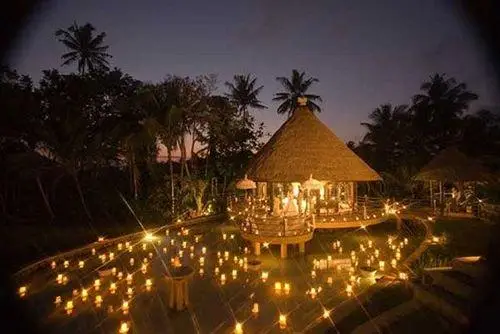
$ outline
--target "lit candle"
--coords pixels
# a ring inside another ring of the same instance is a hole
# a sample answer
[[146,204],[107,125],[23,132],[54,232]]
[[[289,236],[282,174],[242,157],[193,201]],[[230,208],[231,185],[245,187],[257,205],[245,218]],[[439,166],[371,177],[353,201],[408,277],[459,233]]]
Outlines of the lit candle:
[[375,249],[374,254],[377,259],[379,256],[379,250],[377,249]]
[[226,252],[225,250],[224,255],[225,260],[227,260],[229,256],[229,252],[227,250]]
[[88,297],[88,291],[84,288],[82,288],[81,293],[81,295],[82,301],[86,301]]
[[391,265],[394,269],[395,268],[397,264],[397,260],[393,258],[391,261]]
[[74,308],[73,301],[68,301],[66,304],[66,305],[65,309],[67,314],[70,315],[73,311]]
[[194,258],[194,254],[192,251],[190,254],[190,258],[193,259]]
[[79,261],[79,267],[80,269],[84,268],[85,262],[83,261]]
[[147,249],[147,244],[143,243],[142,245],[142,249],[145,250]]
[[149,291],[151,290],[152,284],[152,280],[150,279],[146,279],[146,284],[145,282],[146,288],[146,290]]
[[122,311],[124,315],[127,315],[129,311],[129,305],[128,301],[123,301],[122,306]]
[[123,277],[123,274],[120,270],[120,272],[118,272],[117,277],[120,281]]
[[285,329],[287,324],[287,320],[286,315],[282,314],[280,314],[279,317],[279,321],[280,329]]
[[128,297],[131,298],[131,297],[133,293],[133,289],[130,287],[128,287],[127,292]]
[[269,276],[267,271],[263,271],[261,275],[261,278],[263,282],[266,282],[267,278],[268,280],[268,276]]
[[404,244],[407,245],[408,245],[408,238],[404,238]]
[[203,266],[204,264],[204,257],[200,257],[199,260],[200,266]]
[[175,244],[175,240],[173,239],[172,240],[171,238],[170,243],[172,246]]
[[147,271],[147,266],[144,262],[144,265],[143,263],[141,267],[141,271],[144,275]]
[[117,271],[116,267],[113,267],[111,270],[112,275],[115,276]]
[[202,247],[202,254],[206,254],[206,247]]
[[98,294],[95,298],[95,303],[96,307],[101,307],[103,300],[101,296],[99,295]]
[[311,288],[310,293],[312,299],[315,299],[317,294],[316,290],[315,288]]
[[237,334],[242,334],[243,332],[242,324],[238,322],[237,322],[235,326],[235,328],[234,332]]
[[25,296],[27,292],[27,287],[25,286],[21,286],[19,289],[19,293],[20,297],[25,297]]
[[254,303],[253,306],[252,310],[252,314],[257,315],[259,312],[259,305],[258,303]]
[[232,275],[233,279],[236,279],[237,277],[237,270],[235,269],[232,270]]
[[316,277],[316,272],[317,271],[313,270],[311,272],[311,276],[314,280]]
[[54,304],[55,302],[56,306],[59,306],[60,305],[62,301],[61,296],[56,296]]
[[96,279],[94,282],[94,287],[96,291],[98,291],[100,287],[100,279]]
[[125,334],[129,332],[129,326],[127,322],[123,322],[123,320],[120,325],[119,332],[119,334]]
[[284,283],[284,289],[286,295],[287,293],[287,296],[290,292],[290,284],[288,283]]
[[110,285],[110,288],[109,289],[111,294],[114,294],[116,291],[116,283],[112,282]]
[[151,260],[153,257],[153,253],[151,252],[149,252],[148,255]]
[[129,245],[131,246],[128,246],[128,252],[131,253],[132,253],[133,249],[133,246]]
[[182,247],[184,250],[187,246],[187,243],[188,242],[184,241],[182,243]]
[[281,292],[281,287],[282,289],[281,282],[275,282],[274,289],[275,287],[275,292],[278,294],[282,293]]
[[58,274],[56,280],[58,284],[62,284],[63,282],[63,276],[62,274]]
[[93,249],[91,251],[92,255],[96,255],[96,251],[95,248],[91,248]]
[[217,275],[219,274],[219,267],[215,267],[214,273]]
[[385,261],[379,261],[379,269],[382,271],[384,271],[385,267]]
[[133,274],[127,274],[126,281],[128,285],[131,285],[132,283],[132,278],[133,280],[132,275]]
[[352,294],[353,290],[353,289],[352,285],[348,284],[347,285],[345,290],[348,296],[350,296]]
[[329,276],[327,279],[327,283],[330,285],[334,284],[333,283],[333,277]]
[[226,276],[225,274],[221,274],[220,278],[221,280],[221,284],[224,285],[226,280]]
[[205,269],[201,268],[199,270],[199,275],[202,276],[204,275],[204,270]]
[[223,240],[226,240],[227,238],[227,234],[225,233],[223,233]]
[[69,261],[67,260],[65,260],[63,264],[64,266],[64,268],[68,268],[69,266]]
[[324,309],[323,314],[323,318],[326,319],[330,316],[330,311],[326,309]]
[[51,263],[51,268],[54,269],[56,268],[56,263],[57,262],[53,261]]

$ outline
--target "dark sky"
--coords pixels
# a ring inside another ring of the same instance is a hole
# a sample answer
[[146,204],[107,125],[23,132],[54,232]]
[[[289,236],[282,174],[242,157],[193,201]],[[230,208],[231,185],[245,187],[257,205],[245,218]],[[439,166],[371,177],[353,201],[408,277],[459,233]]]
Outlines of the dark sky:
[[304,70],[321,81],[310,92],[322,95],[324,102],[320,118],[344,140],[360,140],[364,132],[359,123],[366,120],[369,112],[382,103],[408,103],[412,95],[417,93],[420,84],[433,72],[444,72],[468,84],[470,89],[480,94],[480,99],[475,108],[499,105],[491,69],[481,48],[480,41],[476,41],[466,20],[460,16],[457,8],[442,5],[445,1],[417,0],[316,1],[280,0],[227,0],[221,1],[167,0],[159,1],[137,0],[102,0],[64,1],[60,0],[41,9],[26,28],[12,54],[12,65],[22,73],[28,73],[37,81],[40,77],[42,69],[58,68],[64,48],[54,37],[55,29],[68,27],[75,20],[79,23],[91,22],[98,30],[106,32],[113,65],[141,80],[157,82],[168,74],[187,76],[217,73],[220,85],[237,73],[254,73],[265,87],[260,98],[270,109],[255,112],[257,118],[264,121],[268,131],[274,132],[283,121],[283,117],[276,115],[276,104],[271,101],[272,95],[280,89],[275,80],[275,76],[289,76],[293,68]]

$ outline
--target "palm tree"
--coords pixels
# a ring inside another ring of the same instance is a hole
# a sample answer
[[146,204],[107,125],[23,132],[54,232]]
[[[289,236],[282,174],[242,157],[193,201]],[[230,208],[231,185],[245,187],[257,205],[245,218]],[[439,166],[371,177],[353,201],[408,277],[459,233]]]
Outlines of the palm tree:
[[257,78],[252,78],[250,74],[245,75],[234,75],[233,79],[234,83],[228,82],[225,83],[230,92],[224,95],[233,103],[238,107],[238,111],[246,118],[248,118],[248,108],[264,109],[268,107],[264,106],[258,98],[258,96],[263,87],[263,86],[256,87],[256,82]]
[[307,106],[313,111],[321,112],[321,108],[314,102],[322,102],[321,96],[310,94],[306,94],[312,84],[320,81],[314,77],[305,78],[305,72],[299,73],[295,68],[292,72],[291,80],[285,77],[277,77],[276,80],[281,83],[285,90],[285,92],[279,92],[275,94],[273,101],[280,101],[282,102],[278,108],[277,113],[282,114],[288,113],[289,118],[297,106],[297,99],[300,97],[307,97]]
[[95,27],[89,23],[82,26],[79,26],[76,22],[66,30],[62,29],[57,30],[55,34],[59,41],[63,43],[70,51],[62,55],[61,57],[63,61],[62,66],[68,65],[77,62],[78,64],[78,70],[80,74],[98,69],[108,69],[109,64],[107,58],[111,58],[111,55],[107,54],[106,52],[110,46],[103,45],[103,41],[106,35],[104,32],[94,35]]

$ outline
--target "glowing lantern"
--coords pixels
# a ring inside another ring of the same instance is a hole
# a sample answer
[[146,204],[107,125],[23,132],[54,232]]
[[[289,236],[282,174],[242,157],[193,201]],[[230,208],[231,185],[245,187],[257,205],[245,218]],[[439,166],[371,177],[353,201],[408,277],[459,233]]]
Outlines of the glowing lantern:
[[19,289],[19,293],[20,297],[25,297],[25,296],[27,292],[27,287],[25,286],[21,286]]
[[81,293],[81,295],[82,301],[86,301],[88,297],[88,291],[84,288],[82,288]]
[[280,314],[279,317],[279,323],[280,329],[285,329],[287,325],[287,320],[286,315],[282,314]]
[[235,326],[235,328],[234,332],[237,334],[242,334],[243,332],[242,324],[238,322],[237,322]]
[[66,305],[65,309],[67,314],[70,315],[73,311],[74,308],[73,301],[68,301],[66,304]]
[[112,260],[114,259],[114,252],[110,252],[109,255],[109,259]]
[[257,315],[259,312],[259,305],[258,303],[254,303],[253,306],[252,310],[252,314]]
[[121,322],[119,330],[119,334],[125,334],[129,332],[129,326],[127,322]]

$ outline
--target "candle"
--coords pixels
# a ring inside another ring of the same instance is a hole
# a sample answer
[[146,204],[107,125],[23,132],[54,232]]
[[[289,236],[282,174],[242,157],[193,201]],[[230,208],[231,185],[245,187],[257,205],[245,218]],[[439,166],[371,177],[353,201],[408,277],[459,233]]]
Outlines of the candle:
[[51,268],[54,269],[56,268],[56,263],[57,262],[53,261],[51,263]]
[[129,326],[127,322],[121,322],[119,330],[119,334],[125,334],[129,332]]
[[232,270],[232,275],[233,279],[236,279],[237,277],[237,270],[235,269]]
[[127,274],[126,280],[127,284],[127,285],[131,285],[132,283],[132,274]]
[[202,254],[206,254],[206,247],[202,247]]
[[130,245],[128,248],[128,252],[131,253],[132,253],[133,249],[133,246]]
[[254,303],[253,305],[252,312],[255,316],[256,315],[259,313],[259,305],[258,303]]
[[153,257],[153,253],[151,252],[149,252],[148,255],[151,260]]
[[228,234],[224,233],[223,233],[222,237],[223,235],[223,240],[226,240],[227,239],[227,235]]
[[109,257],[110,260],[113,260],[114,258],[114,253],[112,252],[110,252]]
[[205,269],[201,268],[199,270],[199,275],[202,276],[204,275],[204,270]]
[[73,311],[74,308],[73,301],[68,301],[66,304],[66,305],[65,309],[67,314],[70,315]]
[[278,294],[282,293],[281,292],[281,287],[282,289],[281,282],[275,282],[274,289],[275,287],[275,292]]
[[330,285],[334,284],[333,283],[333,277],[329,276],[327,279],[327,283]]
[[243,332],[242,324],[238,322],[237,322],[235,326],[235,331],[233,331],[237,334],[242,334]]
[[311,276],[314,280],[316,277],[316,272],[317,271],[313,270],[311,272]]
[[130,287],[128,287],[127,292],[128,297],[131,298],[131,297],[133,293],[133,289]]
[[114,294],[116,291],[116,283],[112,282],[111,284],[110,282],[110,287],[109,289],[111,294]]
[[25,286],[21,286],[19,289],[19,293],[20,297],[25,297],[25,296],[27,292],[27,287]]
[[330,316],[330,311],[326,309],[324,309],[323,314],[323,318],[326,319]]
[[408,245],[408,238],[404,238],[404,244],[407,245]]
[[129,311],[129,305],[128,301],[123,301],[122,306],[122,311],[124,315],[127,315]]
[[227,250],[226,252],[225,250],[224,255],[225,260],[227,260],[229,256],[229,252]]
[[100,280],[98,279],[97,278],[94,282],[94,287],[96,291],[98,291],[100,287]]
[[287,320],[286,315],[282,314],[280,314],[279,317],[279,321],[280,329],[285,329],[287,324]]
[[287,293],[287,296],[290,292],[290,284],[288,283],[284,283],[284,289],[286,295]]
[[113,276],[117,275],[116,274],[116,270],[117,272],[116,267],[113,267],[111,270]]
[[200,266],[203,266],[204,264],[204,257],[200,257],[199,260]]
[[63,282],[63,276],[62,274],[58,274],[56,280],[58,284],[62,284]]
[[151,290],[152,284],[152,280],[150,279],[146,279],[146,284],[145,282],[146,288],[146,290],[149,291]]
[[80,269],[84,268],[85,262],[83,261],[79,261],[79,267]]
[[311,288],[310,293],[312,299],[315,299],[317,294],[316,290],[315,288]]
[[144,242],[142,245],[142,249],[145,250],[147,249],[147,246]]
[[394,269],[395,268],[397,264],[397,260],[393,258],[391,261],[391,265]]
[[261,278],[263,282],[267,282],[265,281],[267,280],[269,275],[267,271],[263,271],[261,275]]
[[68,268],[69,266],[69,261],[67,260],[65,260],[63,264],[64,266],[64,268]]
[[347,285],[345,290],[348,296],[350,296],[352,294],[353,290],[352,285],[348,284]]
[[226,276],[225,274],[221,274],[220,278],[221,280],[221,284],[224,285],[226,280]]
[[91,248],[93,249],[91,251],[92,255],[96,255],[96,251],[95,248]]
[[219,274],[219,267],[215,267],[214,273],[217,275]]
[[82,288],[81,293],[81,295],[82,301],[86,301],[88,297],[88,291],[84,288]]
[[55,302],[56,306],[59,306],[60,305],[62,301],[61,296],[56,296],[54,304]]
[[120,270],[120,272],[118,272],[117,277],[120,281],[123,277],[123,274]]
[[102,297],[99,295],[98,294],[95,298],[95,301],[96,307],[101,307],[101,305],[103,301]]
[[382,271],[384,271],[385,267],[385,261],[379,261],[379,269]]

